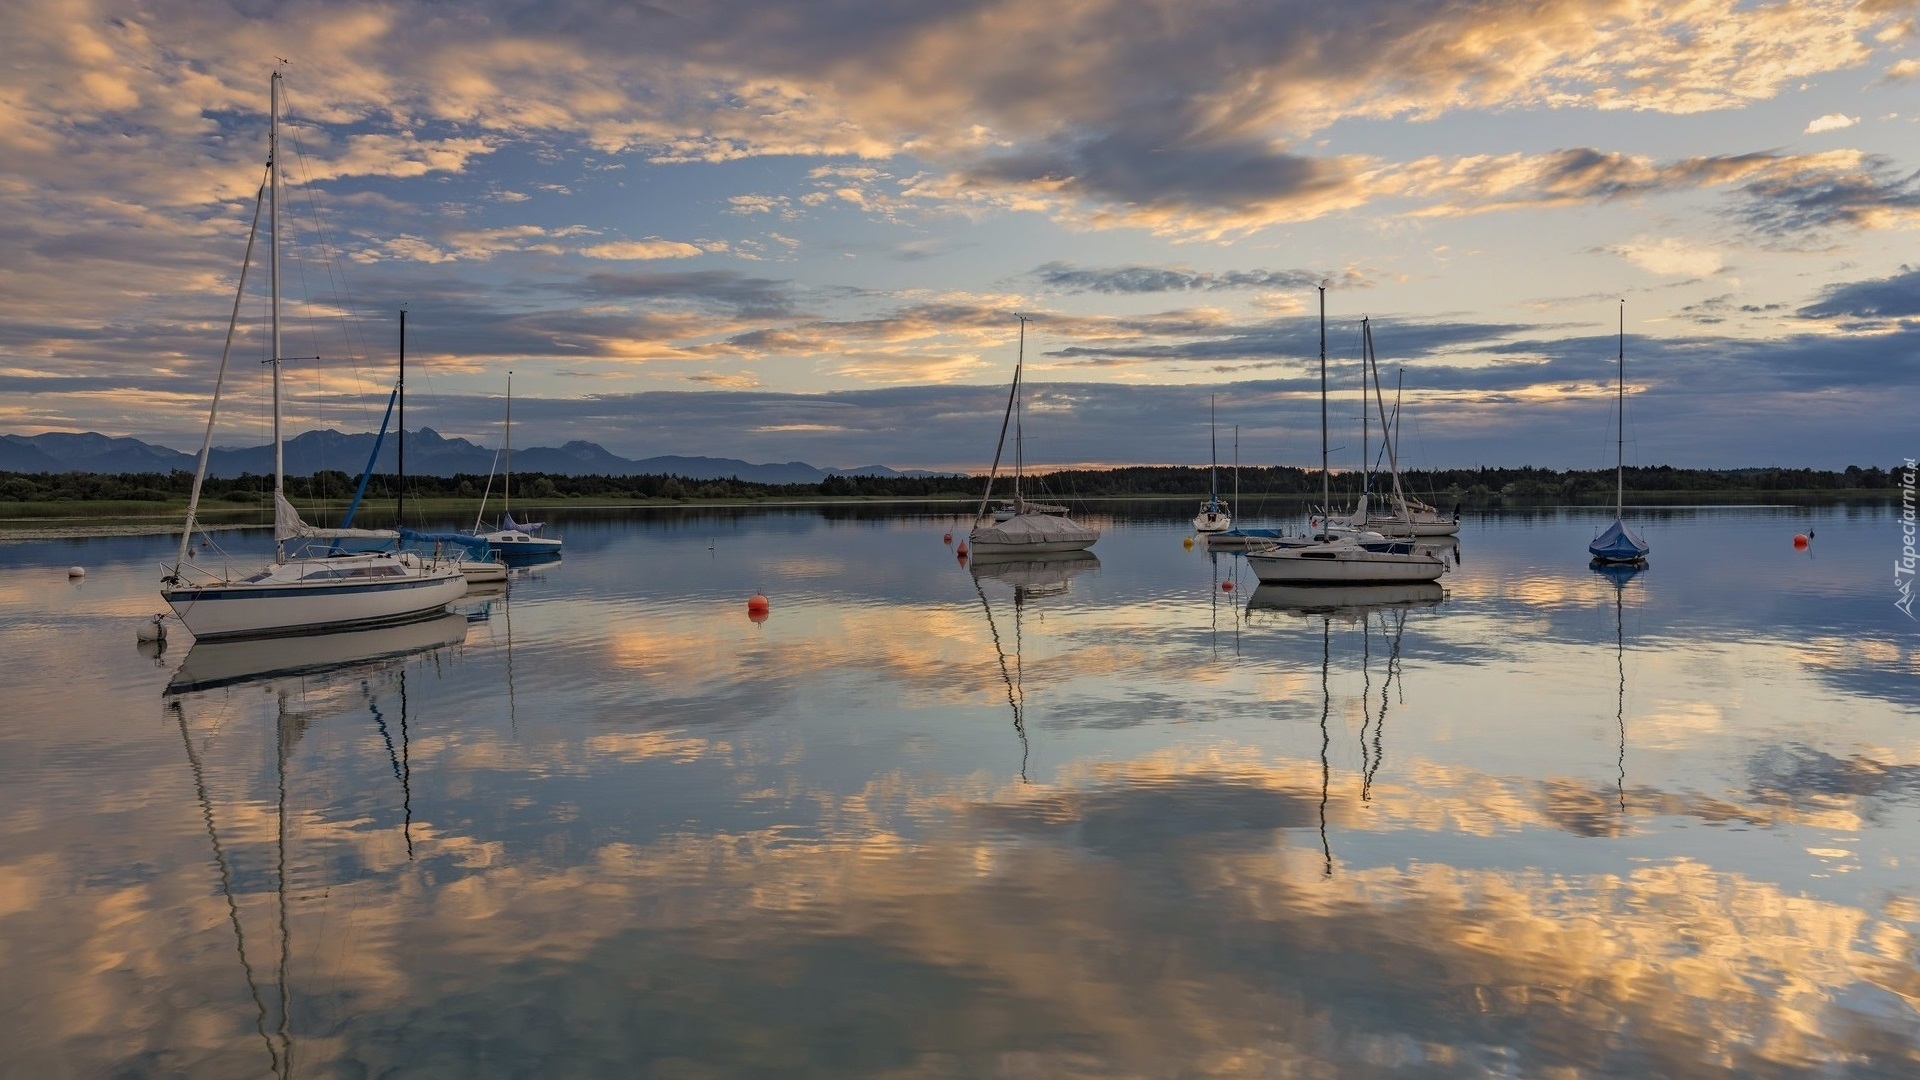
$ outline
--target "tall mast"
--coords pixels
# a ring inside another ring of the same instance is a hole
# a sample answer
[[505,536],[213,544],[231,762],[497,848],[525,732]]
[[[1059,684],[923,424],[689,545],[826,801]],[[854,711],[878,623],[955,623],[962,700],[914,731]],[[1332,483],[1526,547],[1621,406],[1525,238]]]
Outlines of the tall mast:
[[1024,354],[1024,331],[1030,317],[1019,315],[1020,333],[1015,378],[1014,422],[1016,441],[1014,464],[1013,489],[1015,513],[1022,512],[1021,480],[1023,473],[1023,448],[1022,403],[1018,396],[1023,376]]
[[1320,315],[1320,369],[1321,395],[1321,423],[1323,472],[1322,537],[1328,536],[1327,530],[1330,524],[1326,519],[1330,512],[1330,469],[1328,443],[1327,386],[1325,312],[1325,285],[1318,286]]
[[[279,181],[277,140],[280,107],[279,100],[282,74],[275,70],[270,81],[269,174],[269,214],[270,314],[271,326],[270,361],[272,368],[272,394],[276,515],[279,501],[284,497],[284,458],[282,440],[281,385],[281,349],[278,204]],[[276,556],[284,562],[284,553],[276,541]]]
[[1623,520],[1624,490],[1624,298],[1620,302],[1619,330],[1618,379],[1618,417],[1616,426],[1617,446],[1617,480],[1616,517]]
[[1218,499],[1217,468],[1217,430],[1215,426],[1215,396],[1210,394],[1210,500],[1217,505]]
[[404,491],[405,479],[404,452],[405,440],[404,419],[405,337],[406,311],[403,307],[399,313],[399,359],[398,404],[400,419],[398,435],[398,459],[397,463],[398,481],[396,500],[396,528],[404,526]]
[[506,418],[505,423],[505,468],[503,476],[503,517],[510,517],[511,448],[511,382],[513,373],[510,369],[508,373]]

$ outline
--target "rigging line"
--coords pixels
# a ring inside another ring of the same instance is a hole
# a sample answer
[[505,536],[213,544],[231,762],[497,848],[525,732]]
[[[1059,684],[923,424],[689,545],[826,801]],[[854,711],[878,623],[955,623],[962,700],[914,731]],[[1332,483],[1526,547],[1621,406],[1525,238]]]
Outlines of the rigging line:
[[243,928],[233,890],[231,867],[218,837],[209,794],[205,782],[203,765],[191,742],[183,709],[177,699],[168,704],[178,723],[219,873],[222,892],[227,904],[229,916],[236,940],[237,951],[249,993],[256,1007],[256,1029],[267,1047],[274,1076],[280,1076],[282,1072],[279,1054],[266,1029],[267,1011],[250,963],[246,957]]
[[[1383,681],[1380,711],[1374,729],[1374,740],[1372,762],[1367,772],[1363,789],[1369,796],[1372,784],[1383,758],[1383,738],[1384,722],[1388,711],[1394,677],[1398,670],[1401,656],[1401,643],[1405,625],[1406,609],[1398,609],[1395,613],[1395,627],[1387,667],[1386,677]],[[1386,617],[1383,611],[1383,631],[1385,627]]]

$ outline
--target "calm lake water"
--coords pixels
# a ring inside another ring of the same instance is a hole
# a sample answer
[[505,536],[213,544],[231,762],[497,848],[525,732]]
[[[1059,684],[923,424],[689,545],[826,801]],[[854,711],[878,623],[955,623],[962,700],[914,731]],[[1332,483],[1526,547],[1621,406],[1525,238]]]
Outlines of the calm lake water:
[[[712,1076],[1911,1077],[1920,1069],[1920,626],[1893,606],[1900,524],[1888,508],[1726,508],[1636,512],[1653,547],[1651,569],[1616,580],[1588,569],[1583,547],[1606,521],[1585,511],[1468,517],[1440,598],[1262,590],[1237,556],[1183,548],[1189,504],[1111,519],[1091,561],[962,567],[940,537],[958,517],[812,510],[559,518],[567,555],[428,625],[270,645],[136,648],[173,540],[156,537],[0,542],[0,1074],[27,1077]],[[265,552],[263,534],[222,534],[231,551]],[[764,623],[745,611],[756,590],[773,602]]]

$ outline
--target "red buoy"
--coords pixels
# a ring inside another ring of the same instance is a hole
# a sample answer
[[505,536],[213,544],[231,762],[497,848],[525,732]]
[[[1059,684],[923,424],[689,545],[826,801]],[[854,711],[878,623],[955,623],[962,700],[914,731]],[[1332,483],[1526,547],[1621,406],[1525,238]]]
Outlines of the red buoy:
[[1793,538],[1792,542],[1795,549],[1800,550],[1807,549],[1809,542],[1807,535],[1803,534],[1796,534]]
[[1231,580],[1221,581],[1220,587],[1223,592],[1231,592],[1235,588],[1234,584]]
[[765,609],[749,610],[749,620],[757,624],[766,622],[769,617],[769,612]]
[[964,557],[969,554],[969,548],[965,541],[962,541],[956,550],[957,555]]
[[951,532],[948,532],[943,535],[943,543],[947,544],[951,544],[953,539]]
[[748,599],[747,606],[750,617],[756,616],[763,620],[770,611],[770,601],[764,594],[756,593]]

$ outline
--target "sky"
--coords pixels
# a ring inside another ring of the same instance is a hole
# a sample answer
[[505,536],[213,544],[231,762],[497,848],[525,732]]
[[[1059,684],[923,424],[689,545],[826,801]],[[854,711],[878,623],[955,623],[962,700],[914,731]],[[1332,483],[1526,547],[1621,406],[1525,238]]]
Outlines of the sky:
[[[270,75],[283,72],[280,218],[286,427],[373,431],[397,373],[398,311],[407,309],[407,426],[500,445],[510,381],[515,445],[595,441],[615,453],[983,471],[992,459],[1015,363],[1024,355],[1023,451],[1030,466],[1320,462],[1320,289],[1324,291],[1332,464],[1362,460],[1362,319],[1368,322],[1405,466],[1613,466],[1618,356],[1626,356],[1625,460],[1696,467],[1889,465],[1920,454],[1920,0],[1354,0],[1336,5],[1289,0],[835,0],[320,2],[9,0],[0,77],[0,432],[97,431],[198,450],[267,158]],[[263,232],[242,301],[216,445],[270,439]]]

